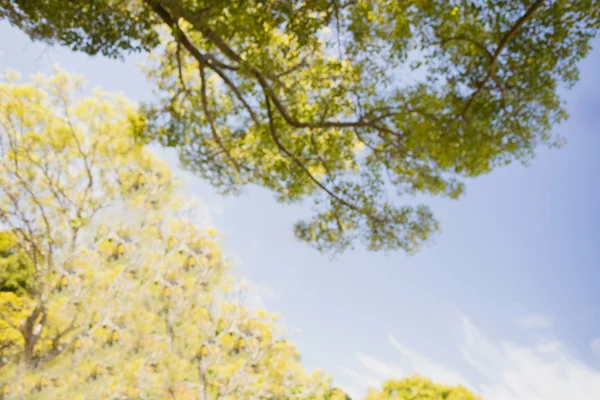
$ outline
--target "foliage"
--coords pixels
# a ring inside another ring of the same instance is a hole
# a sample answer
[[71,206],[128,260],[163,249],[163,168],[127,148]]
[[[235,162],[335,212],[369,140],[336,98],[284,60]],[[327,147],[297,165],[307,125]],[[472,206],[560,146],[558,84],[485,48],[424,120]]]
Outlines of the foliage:
[[391,380],[384,382],[382,392],[371,391],[364,400],[391,400],[395,399],[404,400],[482,400],[461,386],[453,387],[436,384],[427,379],[417,376],[414,376],[400,380]]
[[[439,226],[427,206],[401,205],[399,198],[409,205],[413,194],[459,197],[463,191],[462,178],[478,176],[515,160],[527,162],[539,145],[555,146],[561,142],[551,135],[551,127],[567,117],[556,91],[560,85],[571,86],[578,78],[576,63],[589,52],[590,42],[600,27],[600,5],[597,1],[541,0],[512,1],[500,0],[360,0],[269,1],[175,0],[99,0],[91,8],[86,1],[45,0],[43,8],[30,0],[4,1],[0,5],[4,16],[31,35],[93,54],[99,52],[116,58],[132,50],[153,50],[154,63],[147,72],[158,88],[160,100],[146,109],[155,129],[146,131],[146,138],[178,149],[184,165],[224,192],[233,192],[250,183],[270,189],[282,203],[312,199],[315,211],[312,220],[298,222],[295,235],[322,250],[341,251],[359,240],[372,250],[402,249],[413,253]],[[97,16],[107,10],[105,22]]]
[[23,249],[19,248],[16,235],[12,232],[7,232],[0,232],[0,292],[12,292],[20,296],[30,293],[34,290],[32,286],[34,280],[35,268],[31,260]]
[[[79,50],[92,55],[99,53],[109,57],[119,57],[125,52],[147,50],[158,43],[158,37],[152,30],[153,19],[149,12],[135,6],[137,2],[107,1],[75,1],[47,0],[43,1],[33,0],[0,0],[0,18],[4,17],[28,34],[33,40],[40,40],[51,44],[56,41],[69,47],[74,50]],[[82,35],[82,21],[86,32],[94,32],[94,35]],[[139,14],[133,18],[130,12],[135,10]]]
[[337,388],[332,388],[326,393],[325,398],[325,399],[330,400],[351,400],[351,398],[344,392],[341,389]]
[[[19,83],[14,73],[9,73],[0,85],[0,223],[10,230],[2,233],[2,251],[8,248],[24,252],[35,272],[13,290],[0,292],[0,396],[4,399],[101,399],[112,398],[195,399],[324,398],[330,382],[319,373],[309,374],[302,368],[297,351],[276,326],[276,315],[244,307],[243,288],[233,281],[211,230],[200,227],[194,217],[193,208],[181,199],[168,169],[135,141],[135,132],[144,128],[144,120],[130,103],[120,97],[96,90],[92,96],[81,96],[82,81],[59,70],[53,76],[36,76],[32,83]],[[16,269],[2,270],[3,287],[8,287],[6,276]]]

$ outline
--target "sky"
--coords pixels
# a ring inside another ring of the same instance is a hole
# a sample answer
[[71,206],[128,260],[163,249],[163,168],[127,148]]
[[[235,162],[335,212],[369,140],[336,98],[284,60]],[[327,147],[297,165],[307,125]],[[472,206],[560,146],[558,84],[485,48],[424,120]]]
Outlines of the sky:
[[[175,154],[158,148],[157,152],[186,180],[185,189],[190,196],[199,196],[207,208],[211,224],[222,233],[225,252],[235,262],[237,273],[253,282],[253,301],[283,315],[287,327],[300,329],[302,333],[291,333],[308,368],[322,370],[334,377],[335,383],[357,399],[387,378],[397,378],[418,373],[442,383],[463,384],[489,400],[590,400],[600,398],[600,167],[598,127],[600,123],[600,40],[595,40],[593,52],[581,64],[581,80],[572,90],[562,93],[571,118],[553,131],[565,137],[569,143],[561,150],[541,149],[529,167],[515,164],[467,182],[466,194],[459,200],[437,199],[427,200],[443,227],[439,235],[417,255],[371,253],[358,248],[332,260],[294,238],[292,224],[310,215],[309,205],[281,205],[265,190],[251,187],[238,197],[219,197],[206,183],[179,168]],[[136,64],[144,60],[137,55],[121,63],[32,42],[5,22],[0,23],[0,70],[11,68],[25,75],[48,71],[52,63],[86,77],[90,84],[111,91],[120,91],[136,102],[151,100],[152,88]]]

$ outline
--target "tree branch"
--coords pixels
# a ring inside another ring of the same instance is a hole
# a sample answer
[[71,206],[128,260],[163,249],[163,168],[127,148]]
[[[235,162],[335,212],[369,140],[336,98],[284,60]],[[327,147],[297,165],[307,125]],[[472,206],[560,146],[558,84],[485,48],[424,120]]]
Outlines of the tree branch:
[[[221,50],[223,54],[231,60],[247,68],[258,81],[260,85],[267,93],[269,97],[285,121],[290,125],[297,128],[372,128],[380,131],[387,128],[378,125],[371,121],[366,120],[361,117],[354,121],[335,121],[307,122],[301,121],[293,117],[269,83],[266,75],[259,69],[245,60],[237,53],[214,31],[206,26],[200,18],[200,16],[194,15],[179,5],[178,2],[171,0],[163,0],[161,3],[166,5],[175,15],[186,20]],[[163,9],[162,14],[166,14],[170,17],[164,20],[168,23],[173,20],[166,10],[159,4],[151,0],[145,0],[155,9]],[[199,55],[204,58],[193,45],[190,44],[193,49],[188,48],[184,41],[184,45],[194,56]],[[207,65],[212,69],[219,74],[219,71],[214,69],[214,65]]]
[[495,70],[498,58],[504,49],[516,35],[521,27],[530,19],[532,18],[535,13],[543,4],[545,0],[536,0],[529,8],[524,15],[520,17],[512,27],[503,37],[490,61],[488,72],[482,81],[480,81],[476,90],[471,95],[460,116],[464,118],[474,102],[476,98],[490,78],[492,78],[495,74]]
[[157,13],[161,18],[171,29],[177,41],[183,45],[196,60],[209,68],[219,75],[224,82],[233,92],[236,97],[248,112],[252,120],[258,124],[258,120],[254,111],[242,94],[239,89],[221,69],[238,70],[238,68],[219,62],[212,56],[201,53],[192,43],[185,33],[179,27],[176,22],[166,9],[165,9],[157,2],[150,0],[146,0],[146,3],[150,5]]
[[292,160],[295,164],[299,166],[302,170],[309,178],[312,181],[322,190],[341,204],[359,213],[379,222],[385,222],[382,219],[355,205],[350,203],[333,192],[318,180],[299,159],[294,156],[280,141],[275,129],[272,111],[269,96],[265,92],[265,98],[269,120],[269,125],[272,138],[279,150]]
[[224,144],[220,136],[217,131],[212,114],[212,113],[209,109],[207,98],[206,89],[206,80],[204,68],[204,65],[200,64],[199,68],[201,84],[201,101],[203,110],[209,123],[213,138],[217,144],[223,151],[234,166],[238,171],[238,172],[242,169],[238,162],[232,157],[229,151]]
[[473,44],[482,50],[483,50],[490,60],[493,59],[493,55],[487,48],[484,44],[476,40],[466,36],[462,35],[457,35],[459,36],[455,36],[444,39],[441,41],[440,45],[443,46],[453,41],[465,41],[469,42]]

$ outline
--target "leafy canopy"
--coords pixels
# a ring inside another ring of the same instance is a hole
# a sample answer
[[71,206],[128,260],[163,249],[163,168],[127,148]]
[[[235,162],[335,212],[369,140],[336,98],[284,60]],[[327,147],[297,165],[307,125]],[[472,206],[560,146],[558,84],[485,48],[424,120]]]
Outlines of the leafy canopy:
[[99,91],[88,97],[81,96],[82,80],[58,70],[53,76],[36,75],[31,83],[20,83],[14,73],[8,73],[0,83],[0,224],[9,229],[0,233],[0,399],[136,399],[140,398],[175,399],[330,398],[330,381],[320,373],[309,374],[303,369],[295,346],[287,340],[275,322],[278,316],[246,307],[243,286],[233,280],[211,229],[201,227],[194,215],[194,205],[182,199],[168,168],[134,140],[136,131],[143,128],[144,120],[124,98]]
[[436,384],[428,379],[417,376],[413,376],[400,380],[389,380],[384,382],[382,391],[371,390],[364,400],[461,400],[482,400],[461,386],[454,387]]
[[556,90],[573,84],[578,78],[577,62],[587,54],[600,25],[600,5],[597,1],[541,0],[407,0],[315,0],[307,1],[137,0],[61,1],[1,0],[0,14],[35,38],[95,54],[121,58],[131,51],[151,51],[153,62],[146,71],[156,85],[158,100],[146,107],[151,128],[143,132],[143,138],[177,148],[184,165],[227,194],[251,183],[271,190],[281,202],[313,201],[313,218],[296,223],[295,235],[324,251],[342,251],[359,240],[372,250],[403,249],[411,253],[439,227],[427,205],[411,206],[413,194],[459,197],[464,189],[462,179],[484,174],[499,166],[531,159],[538,145],[555,146],[561,142],[551,134],[551,127],[567,117]]

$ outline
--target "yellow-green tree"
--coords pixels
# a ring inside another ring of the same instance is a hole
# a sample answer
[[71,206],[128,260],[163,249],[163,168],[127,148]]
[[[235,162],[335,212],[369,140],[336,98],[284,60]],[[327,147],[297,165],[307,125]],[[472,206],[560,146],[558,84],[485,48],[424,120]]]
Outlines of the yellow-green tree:
[[430,380],[419,376],[413,376],[400,380],[389,380],[383,383],[383,391],[377,391],[373,390],[366,396],[365,400],[481,400],[481,398],[473,394],[468,390],[461,386],[448,386],[436,384]]
[[58,70],[53,76],[36,75],[30,83],[20,83],[15,73],[7,73],[0,84],[0,221],[5,231],[1,236],[0,349],[0,385],[2,398],[55,399],[132,399],[145,398],[206,399],[317,398],[326,396],[330,382],[319,373],[309,374],[301,367],[297,350],[278,332],[274,315],[244,307],[243,288],[234,281],[214,239],[214,231],[200,227],[193,215],[194,207],[179,198],[170,170],[133,139],[146,123],[124,98],[97,90],[90,96],[82,95],[83,81]]

